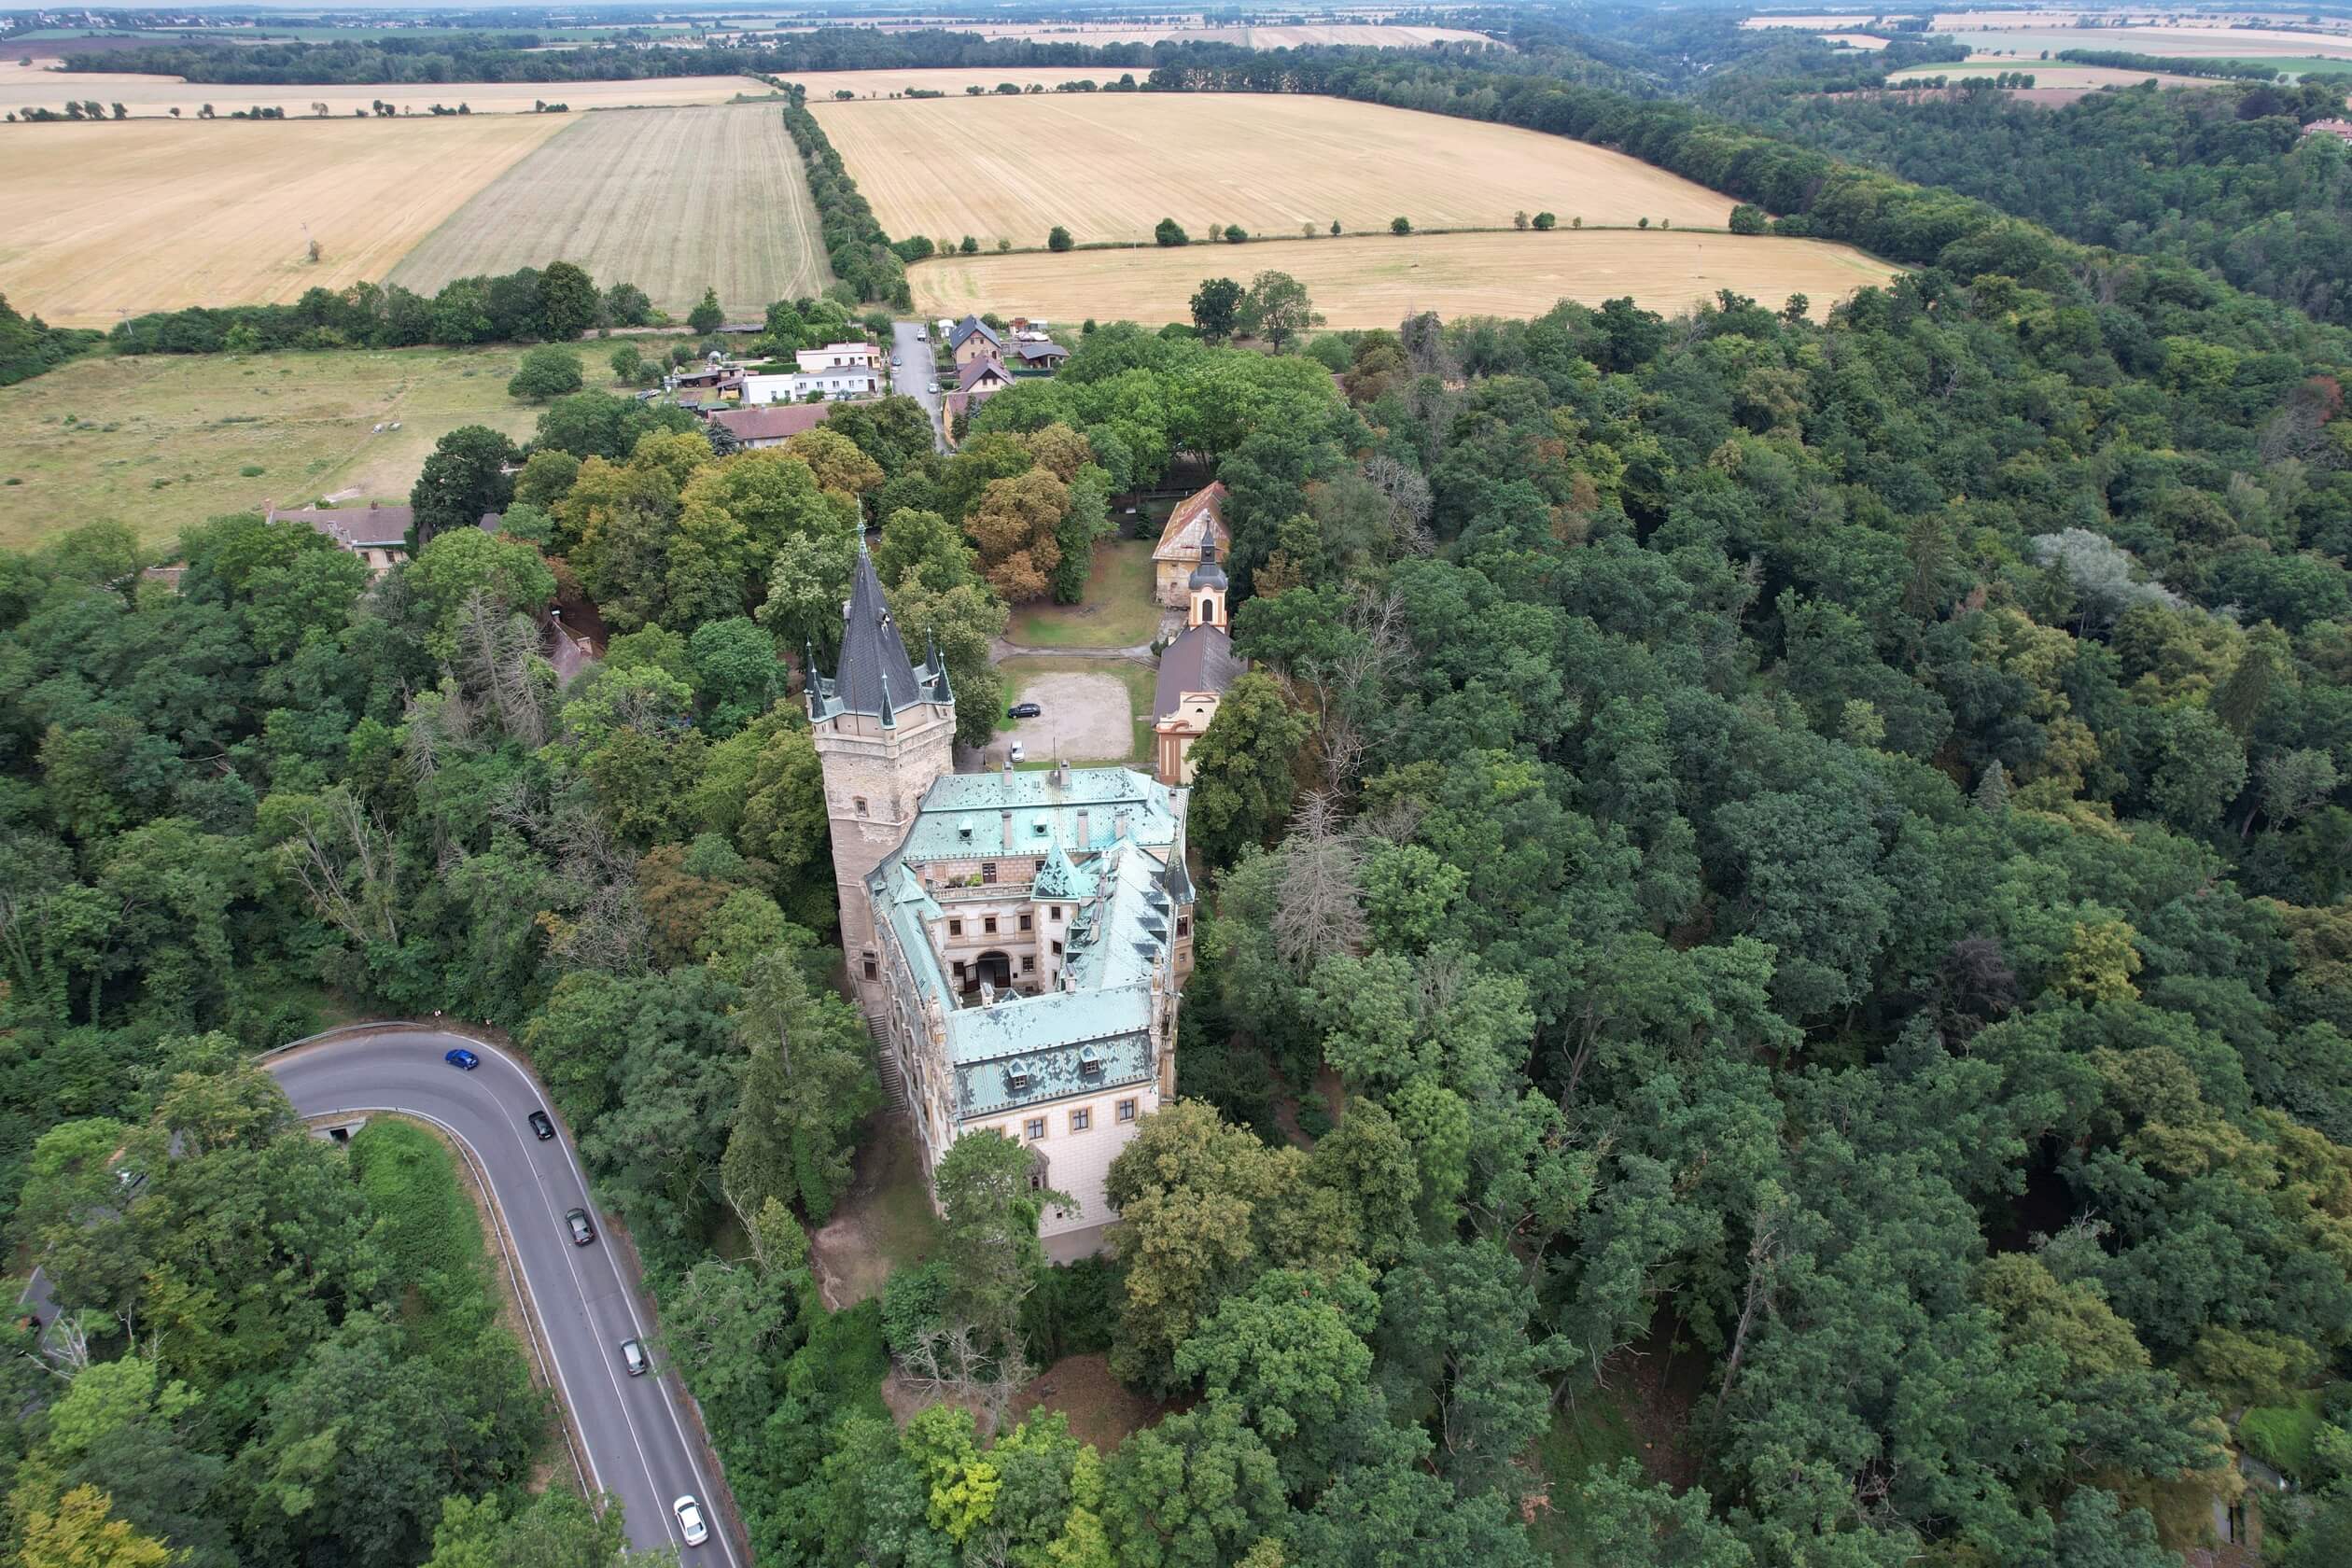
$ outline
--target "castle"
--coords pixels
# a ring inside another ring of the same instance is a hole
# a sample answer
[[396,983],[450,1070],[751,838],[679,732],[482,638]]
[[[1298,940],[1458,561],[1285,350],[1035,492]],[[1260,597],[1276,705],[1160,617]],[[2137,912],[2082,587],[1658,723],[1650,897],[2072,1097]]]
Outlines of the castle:
[[833,673],[809,672],[806,703],[823,774],[844,948],[861,1004],[901,1082],[927,1175],[957,1137],[993,1129],[1030,1149],[1032,1184],[1070,1195],[1075,1207],[1047,1209],[1039,1226],[1053,1257],[1066,1259],[1098,1250],[1112,1214],[1103,1190],[1107,1169],[1140,1121],[1174,1095],[1177,999],[1192,967],[1194,890],[1183,866],[1184,791],[1126,767],[953,773],[954,694],[936,649],[917,665],[891,618],[872,562],[861,549]]

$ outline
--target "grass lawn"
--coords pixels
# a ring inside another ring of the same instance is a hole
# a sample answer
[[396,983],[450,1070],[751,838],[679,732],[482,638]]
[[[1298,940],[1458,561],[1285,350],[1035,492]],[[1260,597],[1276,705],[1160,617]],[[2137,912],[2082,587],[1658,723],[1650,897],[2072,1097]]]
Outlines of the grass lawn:
[[[462,424],[485,424],[519,438],[534,429],[539,409],[507,397],[505,386],[524,351],[503,348],[362,350],[253,355],[100,357],[77,360],[0,392],[0,547],[22,548],[94,520],[125,521],[148,543],[169,542],[186,525],[273,502],[286,508],[349,490],[359,500],[404,501],[435,441]],[[601,385],[607,345],[582,344],[593,385]]]
[[[1126,756],[1068,756],[1072,764],[1125,764],[1148,766],[1152,755],[1153,736],[1152,707],[1155,694],[1155,671],[1127,660],[1023,655],[1003,661],[998,667],[1005,681],[1005,702],[1008,707],[1019,703],[1035,688],[1047,688],[1038,693],[1043,702],[1057,683],[1052,678],[1078,675],[1110,676],[1126,688],[1129,703],[1129,749]],[[1050,768],[1056,760],[1043,745],[1032,745],[1023,769]],[[1040,721],[998,719],[999,732],[1016,731]]]
[[1132,647],[1149,642],[1156,633],[1162,610],[1154,600],[1153,541],[1107,539],[1097,543],[1084,598],[1078,605],[1033,604],[1015,610],[1008,633],[1010,641],[1038,647]]
[[1571,1407],[1555,1409],[1551,1424],[1533,1449],[1544,1481],[1549,1484],[1548,1506],[1537,1509],[1530,1530],[1538,1545],[1561,1564],[1606,1568],[1589,1554],[1589,1534],[1580,1487],[1588,1473],[1615,1466],[1619,1461],[1636,1456],[1637,1442],[1625,1414],[1614,1397],[1596,1391],[1584,1395]]

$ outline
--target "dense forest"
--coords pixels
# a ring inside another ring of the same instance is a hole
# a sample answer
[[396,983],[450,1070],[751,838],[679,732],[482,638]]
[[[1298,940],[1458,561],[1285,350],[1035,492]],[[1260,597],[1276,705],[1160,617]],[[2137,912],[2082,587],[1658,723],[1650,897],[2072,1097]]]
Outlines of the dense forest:
[[2335,77],[2315,77],[2293,89],[2265,85],[2097,92],[2057,109],[2015,101],[1997,91],[1824,94],[1789,91],[1787,81],[1734,77],[1713,84],[1704,101],[1717,112],[1843,158],[1977,197],[2087,244],[2190,262],[2242,288],[2340,326],[2352,323],[2352,147],[2331,135],[2303,136],[2303,124],[2345,113],[2345,88]]
[[[646,1253],[667,1357],[698,1395],[761,1561],[898,1565],[1534,1564],[1797,1568],[2170,1568],[2242,1488],[2236,1453],[2275,1467],[2265,1560],[2318,1568],[2352,1556],[2352,434],[2342,406],[2352,338],[2168,256],[2096,253],[2012,216],[1672,104],[1458,63],[1188,56],[1160,84],[1329,91],[1602,140],[1916,269],[1830,313],[1730,296],[1671,321],[1630,302],[1324,336],[1279,357],[1115,322],[1085,332],[1062,373],[996,396],[949,458],[905,400],[847,408],[781,448],[723,455],[679,416],[592,391],[556,400],[522,450],[487,429],[448,437],[419,481],[417,555],[378,581],[316,535],[234,516],[189,531],[176,592],[110,524],[0,560],[0,1177],[9,1229],[86,1312],[79,1375],[14,1347],[6,1547],[59,1564],[108,1533],[221,1563],[528,1561],[543,1537],[609,1562],[586,1509],[524,1493],[537,1402],[489,1328],[448,1361],[385,1282],[402,1213],[383,1167],[303,1138],[243,1054],[301,1033],[326,1007],[479,1017],[513,1033],[552,1088],[600,1192]],[[1045,1267],[1020,1150],[967,1138],[941,1168],[941,1254],[838,1312],[817,1291],[806,1238],[845,1191],[856,1123],[879,1099],[859,1019],[836,996],[821,782],[793,685],[828,641],[864,528],[900,626],[946,655],[967,741],[1001,711],[987,651],[1014,603],[1066,591],[1124,492],[1183,466],[1225,483],[1244,678],[1201,742],[1189,824],[1206,910],[1172,1107],[1146,1122],[1110,1176],[1123,1219],[1108,1261]],[[1011,1404],[1019,1370],[1085,1350],[1168,1412],[1105,1453]],[[1563,1427],[1633,1402],[1663,1425],[1650,1465],[1544,1472]],[[530,614],[557,595],[595,600],[614,634],[603,660],[559,684]],[[880,1393],[890,1367],[951,1399],[897,1424]]]

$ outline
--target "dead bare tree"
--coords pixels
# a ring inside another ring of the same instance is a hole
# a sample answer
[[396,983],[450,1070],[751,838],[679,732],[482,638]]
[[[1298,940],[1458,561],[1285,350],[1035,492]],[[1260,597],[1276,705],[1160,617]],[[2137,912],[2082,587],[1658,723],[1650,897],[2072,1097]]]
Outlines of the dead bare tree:
[[1743,1307],[1729,1351],[1715,1408],[1718,1420],[1738,1375],[1749,1335],[1760,1314],[1770,1314],[1776,1301],[1781,1268],[1790,1249],[1790,1204],[1776,1185],[1766,1183],[1754,1215],[1748,1254],[1749,1271]]
[[1316,791],[1302,800],[1280,851],[1282,866],[1271,925],[1278,954],[1295,973],[1304,976],[1326,955],[1361,952],[1368,940],[1361,883],[1363,850],[1359,836],[1345,825],[1330,794]]
[[457,672],[467,690],[483,696],[503,733],[535,749],[546,741],[550,730],[545,683],[540,679],[537,626],[525,615],[502,612],[485,593],[477,590],[462,606],[457,632]]
[[362,806],[348,790],[337,785],[314,799],[295,819],[295,833],[280,847],[284,864],[303,887],[318,915],[358,943],[399,942],[397,916],[399,868],[394,835],[377,815]]

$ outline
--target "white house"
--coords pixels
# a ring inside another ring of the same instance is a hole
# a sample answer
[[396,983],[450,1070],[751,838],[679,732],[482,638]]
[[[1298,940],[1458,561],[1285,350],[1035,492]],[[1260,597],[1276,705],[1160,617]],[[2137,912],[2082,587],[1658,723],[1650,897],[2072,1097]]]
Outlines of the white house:
[[862,342],[846,342],[827,344],[820,348],[797,350],[795,356],[799,371],[805,374],[816,374],[837,371],[860,369],[878,371],[880,363],[880,352],[875,345]]

